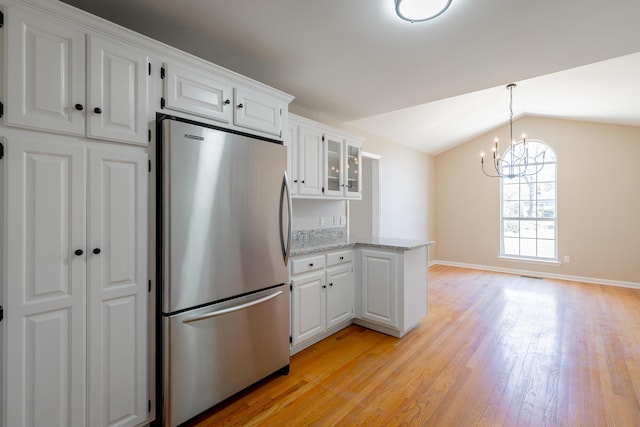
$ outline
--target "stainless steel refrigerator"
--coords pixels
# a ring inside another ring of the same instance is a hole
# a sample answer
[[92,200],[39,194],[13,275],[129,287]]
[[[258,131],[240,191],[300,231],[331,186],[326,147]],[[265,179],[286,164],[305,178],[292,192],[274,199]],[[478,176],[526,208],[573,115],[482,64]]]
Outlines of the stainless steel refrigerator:
[[196,123],[167,116],[159,119],[161,134],[159,149],[161,190],[158,194],[159,203],[162,291],[161,299],[162,383],[162,425],[175,427],[250,385],[278,371],[287,373],[289,368],[290,296],[287,265],[291,232],[291,206],[286,174],[286,149],[280,142],[204,126]]

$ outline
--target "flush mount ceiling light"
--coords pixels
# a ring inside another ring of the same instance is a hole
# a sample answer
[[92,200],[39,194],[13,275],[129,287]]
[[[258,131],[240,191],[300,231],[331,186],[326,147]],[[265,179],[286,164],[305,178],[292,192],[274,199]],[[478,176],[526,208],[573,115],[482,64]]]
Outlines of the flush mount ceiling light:
[[402,19],[412,22],[420,22],[432,19],[444,13],[453,0],[395,0],[396,6],[396,14]]

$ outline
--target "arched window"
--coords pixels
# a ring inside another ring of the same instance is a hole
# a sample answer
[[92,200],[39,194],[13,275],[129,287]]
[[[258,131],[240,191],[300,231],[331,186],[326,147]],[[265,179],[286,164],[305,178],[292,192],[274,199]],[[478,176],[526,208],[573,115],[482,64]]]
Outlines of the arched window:
[[[526,149],[530,158],[540,159],[540,164],[542,157],[537,155],[544,151],[544,165],[529,163],[529,168],[540,169],[539,173],[518,177],[509,178],[505,175],[501,179],[501,255],[505,257],[513,257],[544,260],[557,261],[557,166],[555,152],[547,145],[540,141],[532,141],[526,140]],[[508,159],[513,149],[515,156],[521,155],[525,145],[520,143],[514,145],[504,153],[503,158]]]

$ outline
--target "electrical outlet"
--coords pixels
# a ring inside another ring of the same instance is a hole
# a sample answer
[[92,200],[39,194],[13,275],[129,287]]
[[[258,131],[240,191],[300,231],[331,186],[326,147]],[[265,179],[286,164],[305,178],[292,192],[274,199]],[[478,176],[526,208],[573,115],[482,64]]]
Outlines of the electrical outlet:
[[325,217],[321,216],[320,215],[319,224],[320,222],[320,227],[324,227],[325,225]]
[[340,225],[346,225],[346,216],[340,216]]
[[570,263],[570,256],[564,256],[564,263]]
[[333,217],[333,223],[334,227],[336,225],[338,225],[338,217],[334,216]]

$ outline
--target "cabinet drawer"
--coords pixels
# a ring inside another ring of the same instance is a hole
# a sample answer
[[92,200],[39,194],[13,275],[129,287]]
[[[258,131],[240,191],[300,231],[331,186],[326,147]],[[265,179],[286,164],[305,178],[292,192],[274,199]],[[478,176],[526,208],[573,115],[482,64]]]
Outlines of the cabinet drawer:
[[294,275],[324,268],[325,266],[325,255],[318,255],[320,256],[308,257],[300,259],[296,259],[292,261],[292,275]]
[[329,266],[336,265],[344,263],[351,262],[353,257],[353,250],[346,250],[344,251],[335,252],[327,254],[327,265]]

